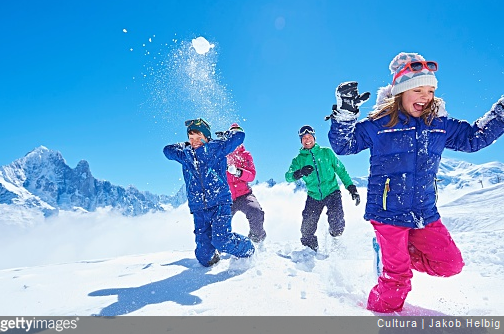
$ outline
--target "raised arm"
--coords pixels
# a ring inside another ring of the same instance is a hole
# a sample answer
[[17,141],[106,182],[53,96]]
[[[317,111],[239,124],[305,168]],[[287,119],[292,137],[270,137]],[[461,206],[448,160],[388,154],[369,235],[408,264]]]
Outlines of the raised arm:
[[359,106],[369,99],[370,93],[366,92],[360,95],[357,88],[358,82],[344,82],[337,87],[335,93],[337,104],[332,106],[333,111],[330,117],[325,119],[331,119],[331,127],[328,136],[331,146],[337,154],[342,155],[355,154],[369,147],[370,143],[369,138],[367,138],[365,130],[357,121],[360,113]]
[[447,130],[448,137],[446,142],[445,147],[456,151],[474,152],[490,145],[504,133],[504,97],[501,97],[484,116],[479,119],[472,125],[467,122],[454,119],[448,119]]
[[177,162],[182,162],[184,155],[183,150],[185,147],[191,145],[187,142],[182,142],[178,143],[172,144],[164,146],[163,152],[167,159],[172,160],[179,161]]

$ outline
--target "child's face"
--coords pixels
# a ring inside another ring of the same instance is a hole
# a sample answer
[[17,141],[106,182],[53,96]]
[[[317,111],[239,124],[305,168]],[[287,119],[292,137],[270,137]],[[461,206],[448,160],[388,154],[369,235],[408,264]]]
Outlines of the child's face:
[[192,133],[188,135],[189,137],[189,142],[193,149],[195,149],[203,145],[203,140],[205,143],[208,142],[207,138],[201,133]]
[[421,86],[405,91],[403,94],[402,99],[402,103],[403,107],[408,114],[413,117],[420,117],[426,106],[431,102],[434,97],[434,93],[435,89],[433,86]]

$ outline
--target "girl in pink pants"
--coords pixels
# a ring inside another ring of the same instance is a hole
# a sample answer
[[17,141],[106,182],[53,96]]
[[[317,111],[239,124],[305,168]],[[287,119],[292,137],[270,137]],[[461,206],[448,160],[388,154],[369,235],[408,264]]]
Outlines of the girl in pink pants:
[[438,70],[438,62],[424,59],[420,54],[400,52],[390,63],[389,68],[393,76],[390,84],[379,89],[376,104],[373,111],[364,119],[359,121],[359,106],[369,98],[370,92],[359,94],[356,82],[343,82],[337,88],[335,94],[337,102],[331,115],[331,128],[328,135],[331,146],[337,155],[355,154],[369,149],[370,163],[364,219],[373,224],[382,253],[383,271],[376,286],[369,293],[367,309],[378,312],[394,312],[401,311],[406,297],[411,288],[412,269],[432,275],[448,277],[459,273],[464,265],[461,254],[441,220],[437,207],[437,174],[444,149],[466,152],[476,152],[491,144],[504,134],[504,95],[492,105],[491,109],[473,123],[449,117],[443,100],[434,95],[439,83],[435,74]]
[[458,249],[445,226],[438,220],[421,229],[415,229],[384,224],[371,220],[382,253],[383,273],[378,279],[378,284],[370,291],[367,308],[377,312],[387,313],[402,310],[405,299],[411,288],[412,269],[434,276],[448,277],[460,273],[464,265],[460,250]]

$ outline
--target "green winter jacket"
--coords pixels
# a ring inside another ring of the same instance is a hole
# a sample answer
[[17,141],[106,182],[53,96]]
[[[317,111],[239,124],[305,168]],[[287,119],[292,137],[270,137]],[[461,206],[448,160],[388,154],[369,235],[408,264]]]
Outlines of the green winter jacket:
[[330,194],[339,189],[338,181],[336,177],[337,174],[346,188],[353,183],[343,164],[336,156],[332,149],[324,147],[320,147],[316,142],[314,148],[310,149],[301,148],[299,154],[293,159],[289,169],[285,175],[286,181],[291,182],[296,181],[293,175],[295,171],[300,169],[306,165],[310,165],[314,167],[313,172],[307,176],[301,177],[305,182],[309,196],[317,200],[322,200]]

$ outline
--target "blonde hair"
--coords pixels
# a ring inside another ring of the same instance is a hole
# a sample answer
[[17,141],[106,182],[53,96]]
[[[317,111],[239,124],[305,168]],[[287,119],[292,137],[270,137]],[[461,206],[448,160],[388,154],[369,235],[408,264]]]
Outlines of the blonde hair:
[[[407,118],[409,120],[410,115],[404,112],[404,108],[402,104],[402,97],[403,93],[400,93],[394,96],[386,98],[379,104],[377,104],[376,109],[369,114],[369,119],[373,120],[377,120],[390,114],[390,121],[384,126],[388,127],[392,127],[399,123],[399,112],[403,113]],[[425,108],[420,116],[422,118],[426,125],[430,126],[432,122],[438,115],[439,109],[443,102],[441,98],[434,97]]]

